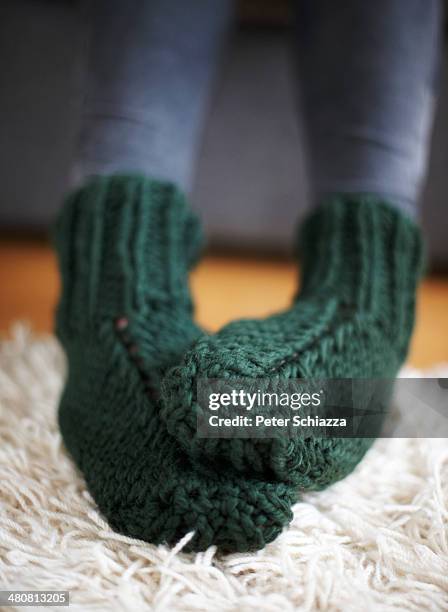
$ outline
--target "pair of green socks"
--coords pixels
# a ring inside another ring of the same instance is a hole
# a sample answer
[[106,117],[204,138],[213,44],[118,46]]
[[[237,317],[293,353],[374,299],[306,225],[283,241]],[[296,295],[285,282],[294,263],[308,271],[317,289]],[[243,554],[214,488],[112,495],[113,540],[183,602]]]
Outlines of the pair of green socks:
[[421,242],[419,230],[397,210],[375,199],[338,198],[325,203],[303,225],[303,287],[290,310],[261,321],[237,321],[210,337],[195,325],[187,275],[199,256],[202,240],[199,225],[181,193],[172,185],[136,175],[96,177],[69,197],[54,229],[62,281],[61,299],[57,311],[57,332],[68,358],[68,374],[58,413],[64,442],[83,475],[100,511],[116,531],[154,543],[174,544],[189,532],[194,532],[185,550],[203,550],[214,543],[223,552],[256,550],[275,539],[292,517],[292,509],[300,491],[325,487],[351,472],[371,444],[371,439],[323,439],[211,440],[198,437],[196,429],[197,404],[196,387],[199,378],[286,377],[394,377],[406,354],[413,323],[415,292],[421,266]]

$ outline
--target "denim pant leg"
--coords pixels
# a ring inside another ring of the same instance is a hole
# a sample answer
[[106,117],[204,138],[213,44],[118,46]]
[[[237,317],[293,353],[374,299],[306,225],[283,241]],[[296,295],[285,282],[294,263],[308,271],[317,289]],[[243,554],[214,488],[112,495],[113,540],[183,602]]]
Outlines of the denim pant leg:
[[327,194],[338,192],[368,192],[381,195],[413,216],[417,215],[417,204],[426,173],[439,63],[442,22],[442,8],[440,0],[346,0],[339,2],[328,0],[300,0],[298,7],[298,61],[310,160],[311,187],[317,201]]
[[194,167],[204,114],[222,42],[232,16],[232,0],[85,0],[84,5],[88,29],[85,93],[79,144],[73,170],[73,183],[81,183],[90,175],[120,172],[141,172],[152,177],[173,181],[187,192],[191,189]]

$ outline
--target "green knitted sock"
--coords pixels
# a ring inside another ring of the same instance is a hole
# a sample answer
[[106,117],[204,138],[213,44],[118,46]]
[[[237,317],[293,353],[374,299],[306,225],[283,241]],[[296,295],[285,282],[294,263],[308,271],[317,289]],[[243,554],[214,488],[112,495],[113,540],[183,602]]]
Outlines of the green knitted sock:
[[59,407],[59,422],[65,444],[81,471],[100,510],[113,528],[127,535],[155,543],[174,543],[191,531],[196,531],[186,550],[202,550],[214,543],[223,550],[243,551],[260,548],[275,538],[291,518],[291,505],[295,499],[295,491],[289,486],[214,471],[191,462],[159,418],[159,383],[165,369],[175,364],[201,333],[192,320],[187,274],[198,253],[201,238],[197,221],[188,209],[181,194],[172,186],[137,176],[113,176],[95,179],[70,197],[57,223],[55,237],[63,283],[62,295],[57,314],[57,332],[68,357],[68,378]]
[[191,457],[202,458],[220,465],[229,463],[237,470],[294,483],[305,489],[320,489],[350,473],[372,443],[372,438],[330,438],[210,439],[197,437],[196,418],[204,409],[197,401],[196,384],[200,378],[234,380],[261,379],[394,378],[405,357],[413,325],[416,287],[421,269],[421,241],[419,229],[397,210],[372,197],[346,197],[329,200],[312,214],[303,226],[303,283],[301,292],[289,310],[262,320],[242,320],[229,324],[213,337],[200,339],[185,358],[183,364],[172,370],[164,382],[164,407],[162,415],[171,434],[177,438]]

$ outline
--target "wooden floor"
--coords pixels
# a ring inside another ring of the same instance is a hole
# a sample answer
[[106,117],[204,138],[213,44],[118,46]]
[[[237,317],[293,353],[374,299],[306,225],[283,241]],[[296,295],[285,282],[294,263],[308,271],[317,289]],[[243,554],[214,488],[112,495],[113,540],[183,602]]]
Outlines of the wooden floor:
[[[210,330],[215,330],[234,318],[248,316],[263,316],[287,305],[291,299],[296,285],[296,269],[292,264],[275,261],[261,261],[253,259],[209,256],[202,262],[193,275],[192,284],[197,306],[197,317],[200,323]],[[7,333],[12,322],[18,320],[28,320],[36,331],[52,331],[52,314],[59,290],[55,261],[51,248],[43,242],[13,239],[0,241],[0,333]],[[417,367],[424,367],[443,361],[448,362],[448,278],[429,278],[423,284],[419,293],[416,329],[408,362]]]

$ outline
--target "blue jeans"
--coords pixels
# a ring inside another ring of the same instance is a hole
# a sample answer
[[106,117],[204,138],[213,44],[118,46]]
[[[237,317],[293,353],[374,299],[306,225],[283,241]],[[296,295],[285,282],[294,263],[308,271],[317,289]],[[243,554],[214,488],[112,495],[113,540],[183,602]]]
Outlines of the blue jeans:
[[[302,0],[297,3],[296,53],[304,119],[308,134],[308,153],[312,187],[317,203],[325,194],[337,192],[375,192],[414,216],[426,169],[434,106],[435,81],[438,69],[441,25],[441,0],[346,0],[342,3],[329,0]],[[87,48],[89,66],[82,126],[77,157],[74,162],[74,180],[81,183],[88,175],[125,171],[138,171],[175,182],[186,191],[190,191],[204,115],[226,33],[232,20],[233,4],[230,0],[90,0],[84,3],[90,26],[90,41]]]

